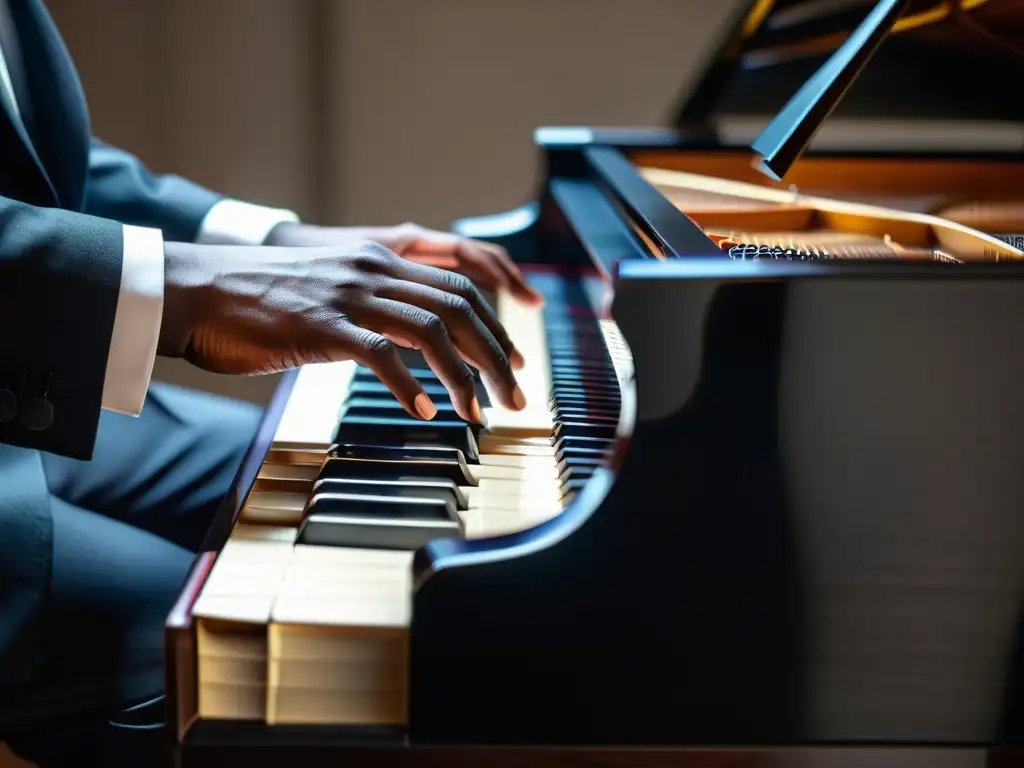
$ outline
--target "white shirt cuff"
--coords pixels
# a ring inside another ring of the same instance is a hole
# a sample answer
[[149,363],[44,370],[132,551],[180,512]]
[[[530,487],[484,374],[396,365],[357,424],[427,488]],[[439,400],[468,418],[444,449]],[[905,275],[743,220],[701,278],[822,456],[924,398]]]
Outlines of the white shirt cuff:
[[231,199],[224,199],[213,205],[202,221],[196,241],[201,244],[220,245],[262,245],[273,228],[282,222],[298,222],[298,216],[292,211],[262,206]]
[[121,281],[106,369],[101,405],[103,409],[138,416],[142,411],[153,370],[162,318],[164,287],[164,243],[161,231],[156,229],[124,225]]

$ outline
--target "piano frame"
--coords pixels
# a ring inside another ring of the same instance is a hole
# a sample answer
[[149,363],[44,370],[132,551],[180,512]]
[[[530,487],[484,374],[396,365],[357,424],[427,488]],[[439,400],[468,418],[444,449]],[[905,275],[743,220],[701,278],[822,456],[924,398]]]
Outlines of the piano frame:
[[[191,767],[222,765],[226,759],[245,760],[250,766],[271,765],[288,758],[309,766],[345,764],[354,768],[381,764],[400,766],[468,765],[653,766],[839,766],[874,763],[889,766],[988,766],[1024,764],[1024,751],[979,745],[889,745],[668,747],[650,746],[554,748],[541,745],[475,746],[470,744],[424,745],[384,732],[275,727],[252,723],[210,723],[198,719],[194,624],[190,612],[219,550],[227,539],[268,450],[298,373],[284,373],[251,445],[167,623],[168,737],[173,743],[176,764]],[[565,269],[598,267],[611,282],[672,274],[673,263],[723,256],[705,236],[639,173],[636,163],[674,161],[686,168],[686,157],[724,158],[731,165],[749,149],[724,146],[698,139],[690,143],[680,131],[608,131],[585,129],[543,129],[536,136],[546,164],[545,183],[538,201],[505,215],[460,221],[455,228],[467,235],[501,241],[521,263],[552,261],[549,249],[557,250]],[[887,162],[918,161],[954,169],[975,164],[987,175],[1008,163],[1024,164],[1019,157],[1005,154],[950,154],[947,159],[929,151],[915,158],[902,151],[886,158]],[[744,267],[750,277],[814,275],[815,265],[778,262]],[[805,165],[883,159],[879,152],[811,153],[801,162]],[[419,551],[416,568],[422,572],[453,554],[450,541]],[[1024,264],[958,266],[969,274],[1005,274],[1024,279]],[[832,264],[832,273],[872,273],[878,266]],[[912,265],[893,269],[918,275],[935,265]],[[646,252],[628,222],[641,232],[657,253]],[[630,269],[620,267],[623,260],[631,261]],[[557,519],[540,528],[559,524]]]

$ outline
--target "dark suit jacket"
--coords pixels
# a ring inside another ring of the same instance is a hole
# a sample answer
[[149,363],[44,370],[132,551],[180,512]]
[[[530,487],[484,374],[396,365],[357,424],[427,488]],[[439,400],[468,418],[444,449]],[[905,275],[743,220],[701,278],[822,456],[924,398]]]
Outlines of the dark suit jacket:
[[0,424],[0,687],[25,681],[33,661],[41,602],[50,571],[51,535],[49,500],[39,450],[88,459],[94,442],[121,275],[123,223],[162,229],[165,240],[193,241],[205,214],[221,197],[181,178],[153,175],[132,155],[101,143],[92,137],[85,100],[72,60],[41,0],[8,0],[22,54],[25,91],[16,94],[29,119],[18,120],[5,100],[0,113],[0,334],[0,388],[5,387],[14,368],[27,370],[26,395],[49,381],[47,396],[55,411],[51,427],[30,432],[16,419]]

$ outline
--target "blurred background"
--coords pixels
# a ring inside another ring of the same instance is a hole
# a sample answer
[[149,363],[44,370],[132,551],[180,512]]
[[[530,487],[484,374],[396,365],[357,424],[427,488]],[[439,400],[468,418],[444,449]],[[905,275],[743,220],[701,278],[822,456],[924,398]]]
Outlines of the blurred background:
[[[48,4],[82,76],[96,135],[137,154],[156,171],[179,173],[225,194],[260,203],[288,207],[310,222],[365,225],[410,222],[446,229],[454,218],[501,212],[534,198],[540,167],[531,132],[539,125],[664,126],[737,0],[48,0]],[[244,379],[207,375],[175,361],[158,360],[155,378],[264,402],[273,389],[275,377]]]

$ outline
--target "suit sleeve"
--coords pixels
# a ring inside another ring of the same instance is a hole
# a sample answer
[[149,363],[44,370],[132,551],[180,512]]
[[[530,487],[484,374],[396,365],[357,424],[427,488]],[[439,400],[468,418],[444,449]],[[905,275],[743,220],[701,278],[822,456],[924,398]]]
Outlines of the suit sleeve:
[[90,147],[85,213],[142,227],[161,229],[165,241],[192,242],[196,241],[205,216],[225,197],[178,176],[154,174],[130,153],[110,146],[94,138]]
[[153,174],[141,161],[129,153],[110,146],[94,138],[90,148],[86,212],[134,225],[162,230],[164,240],[229,245],[261,245],[273,227],[282,222],[299,220],[293,211],[231,199],[178,176]]
[[[0,329],[0,390],[11,390],[18,400],[15,412],[0,413],[0,442],[83,459],[91,458],[103,396],[109,351],[120,290],[125,231],[121,223],[93,215],[38,207],[0,197]],[[44,428],[26,415],[43,397],[52,407],[52,421]]]

